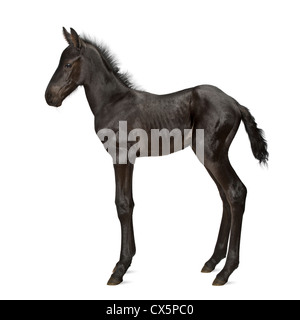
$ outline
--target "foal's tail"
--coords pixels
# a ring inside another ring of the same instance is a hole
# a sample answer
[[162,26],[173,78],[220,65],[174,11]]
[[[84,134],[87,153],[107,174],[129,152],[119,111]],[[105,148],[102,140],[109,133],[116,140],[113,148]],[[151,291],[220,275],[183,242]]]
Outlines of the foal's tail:
[[252,151],[255,158],[259,160],[260,164],[268,165],[267,164],[269,154],[267,150],[267,142],[264,137],[264,133],[262,129],[257,128],[257,125],[254,118],[246,107],[239,105],[240,110],[241,112],[242,120],[245,126],[246,131],[248,134],[251,145]]

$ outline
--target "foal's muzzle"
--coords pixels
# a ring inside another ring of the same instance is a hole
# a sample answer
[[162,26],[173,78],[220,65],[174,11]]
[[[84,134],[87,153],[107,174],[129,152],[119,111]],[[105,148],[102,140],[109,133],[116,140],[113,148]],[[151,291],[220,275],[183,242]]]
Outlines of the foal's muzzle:
[[45,97],[47,104],[54,107],[58,107],[61,106],[62,102],[62,99],[59,99],[61,98],[57,96],[59,95],[55,95],[50,91],[52,90],[47,89],[45,93]]

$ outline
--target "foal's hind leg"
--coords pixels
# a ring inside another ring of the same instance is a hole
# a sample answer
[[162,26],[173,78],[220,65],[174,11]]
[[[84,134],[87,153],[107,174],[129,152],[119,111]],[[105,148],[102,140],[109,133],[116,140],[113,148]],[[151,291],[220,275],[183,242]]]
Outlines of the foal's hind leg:
[[224,258],[226,257],[231,222],[231,211],[230,206],[226,198],[225,192],[223,190],[221,186],[207,168],[208,172],[216,184],[220,194],[223,204],[223,211],[221,224],[217,241],[212,257],[206,262],[201,272],[205,273],[209,273],[213,271],[218,263]]
[[242,221],[245,205],[247,189],[246,188],[239,178],[230,164],[227,155],[217,161],[206,161],[205,165],[223,189],[231,210],[231,225],[230,242],[226,262],[224,267],[218,275],[212,285],[223,285],[227,282],[229,277],[239,264],[239,255]]

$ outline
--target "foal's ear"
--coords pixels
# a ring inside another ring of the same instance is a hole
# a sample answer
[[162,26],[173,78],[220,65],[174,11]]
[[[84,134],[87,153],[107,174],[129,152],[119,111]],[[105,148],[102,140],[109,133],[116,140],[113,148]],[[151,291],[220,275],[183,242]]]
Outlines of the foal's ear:
[[70,28],[71,32],[70,34],[63,26],[63,34],[65,38],[69,45],[73,46],[74,47],[79,50],[84,46],[84,43],[77,33],[73,28]]

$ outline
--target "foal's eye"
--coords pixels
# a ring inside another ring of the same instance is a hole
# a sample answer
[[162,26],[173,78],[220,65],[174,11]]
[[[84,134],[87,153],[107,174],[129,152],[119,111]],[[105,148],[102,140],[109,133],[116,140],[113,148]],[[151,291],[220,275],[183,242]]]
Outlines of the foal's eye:
[[72,66],[72,64],[68,63],[64,66],[67,68],[71,68]]

